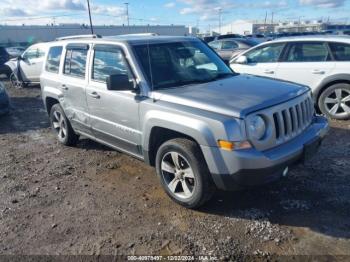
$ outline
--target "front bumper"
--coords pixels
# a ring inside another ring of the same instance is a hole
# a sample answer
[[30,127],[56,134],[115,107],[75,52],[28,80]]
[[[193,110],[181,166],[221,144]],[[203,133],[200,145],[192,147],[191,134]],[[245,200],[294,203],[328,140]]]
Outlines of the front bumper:
[[204,155],[213,178],[214,182],[219,189],[226,190],[230,190],[246,186],[252,186],[271,182],[282,176],[284,170],[291,165],[305,158],[305,154],[311,145],[313,149],[317,149],[325,135],[327,134],[329,127],[327,119],[323,117],[317,116],[306,130],[301,134],[288,142],[268,150],[261,152],[255,149],[240,150],[234,151],[228,151],[222,150],[217,147],[211,147],[201,146]]

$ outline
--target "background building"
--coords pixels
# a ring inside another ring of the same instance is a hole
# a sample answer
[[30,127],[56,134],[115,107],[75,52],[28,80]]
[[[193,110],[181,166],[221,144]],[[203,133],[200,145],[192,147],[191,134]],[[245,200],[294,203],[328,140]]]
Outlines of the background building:
[[[71,24],[61,24],[59,25],[35,26],[36,25],[26,26],[27,25],[19,26],[14,26],[0,25],[0,45],[27,45],[31,43],[51,41],[59,37],[65,36],[87,34],[91,33],[89,25]],[[166,35],[183,36],[189,34],[189,28],[181,25],[153,25],[137,26],[139,25],[127,26],[122,25],[120,26],[94,26],[94,33],[105,36],[138,33],[156,33],[160,35]]]

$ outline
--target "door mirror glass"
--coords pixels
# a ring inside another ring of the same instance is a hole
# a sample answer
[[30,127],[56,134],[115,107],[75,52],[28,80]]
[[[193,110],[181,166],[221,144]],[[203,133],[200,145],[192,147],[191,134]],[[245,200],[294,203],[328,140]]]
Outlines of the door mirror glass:
[[134,82],[129,80],[129,76],[126,74],[115,74],[113,75],[109,75],[107,78],[107,89],[110,90],[121,91],[130,90],[134,90]]
[[243,55],[241,56],[239,56],[235,61],[235,63],[242,64],[247,64],[248,62],[247,57]]

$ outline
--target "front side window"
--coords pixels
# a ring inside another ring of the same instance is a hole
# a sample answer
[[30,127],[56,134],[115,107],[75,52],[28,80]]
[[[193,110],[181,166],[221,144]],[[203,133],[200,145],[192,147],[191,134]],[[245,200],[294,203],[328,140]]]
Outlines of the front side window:
[[106,78],[111,75],[120,74],[128,74],[131,78],[126,61],[122,52],[119,48],[115,47],[99,48],[98,46],[95,48],[93,64],[92,79],[99,81],[106,82]]
[[233,41],[224,41],[223,40],[221,49],[224,50],[231,50],[237,48],[238,48],[238,44]]
[[23,59],[28,60],[34,59],[38,57],[38,48],[34,47],[33,48],[29,48],[23,55],[23,57],[22,55]]
[[284,47],[284,43],[279,43],[281,44],[277,44],[262,46],[257,48],[247,53],[246,54],[247,59],[248,63],[271,63],[278,62],[280,56]]
[[147,44],[134,45],[134,50],[145,75],[153,89],[157,89],[181,86],[190,84],[214,81],[221,78],[232,76],[234,75],[233,73],[217,55],[217,54],[206,45],[199,41],[185,41],[181,42],[155,43],[147,45]]
[[88,50],[86,49],[80,49],[77,48],[73,49],[68,49],[66,53],[64,69],[64,74],[83,78],[85,77],[86,66],[87,54]]
[[45,67],[46,71],[48,71],[54,73],[58,73],[59,71],[59,67],[61,58],[62,50],[63,49],[61,46],[57,46],[55,47],[51,47],[48,53],[48,55]]
[[293,43],[290,48],[287,57],[287,61],[290,62],[317,62],[328,61],[329,59],[329,54],[327,46],[325,43]]
[[329,43],[329,45],[335,60],[338,61],[350,61],[350,44],[336,43]]

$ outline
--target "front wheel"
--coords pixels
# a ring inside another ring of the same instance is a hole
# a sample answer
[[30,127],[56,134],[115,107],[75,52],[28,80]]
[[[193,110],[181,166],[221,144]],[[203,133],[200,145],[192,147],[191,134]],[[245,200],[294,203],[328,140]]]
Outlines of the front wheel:
[[211,198],[214,192],[215,188],[213,183],[207,166],[201,151],[196,143],[188,139],[176,138],[168,141],[161,145],[157,153],[156,160],[156,170],[161,182],[162,186],[171,199],[180,204],[188,208],[198,208]]
[[79,138],[75,133],[62,108],[59,104],[56,104],[52,106],[50,113],[50,118],[51,126],[59,141],[63,144],[68,146],[72,146],[76,144]]
[[17,75],[13,72],[12,72],[9,77],[12,87],[17,88],[22,88],[24,85],[24,83],[18,79]]
[[321,112],[330,118],[342,120],[350,119],[350,85],[345,83],[339,83],[329,87],[323,91],[319,98],[318,104]]

